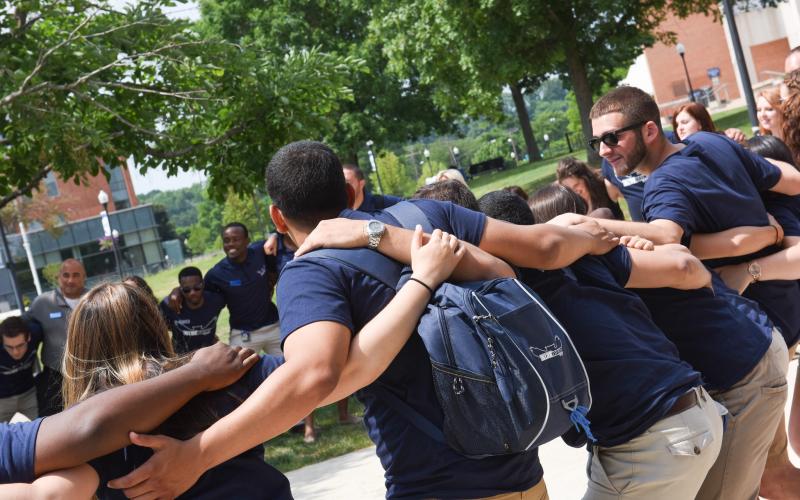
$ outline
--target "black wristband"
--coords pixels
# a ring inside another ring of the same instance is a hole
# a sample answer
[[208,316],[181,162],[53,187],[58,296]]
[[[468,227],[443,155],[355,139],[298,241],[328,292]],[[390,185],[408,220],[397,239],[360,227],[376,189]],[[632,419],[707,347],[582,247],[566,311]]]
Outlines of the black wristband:
[[413,281],[420,284],[421,285],[426,289],[428,290],[431,296],[433,296],[434,292],[432,288],[422,281],[416,278],[410,276],[409,281]]

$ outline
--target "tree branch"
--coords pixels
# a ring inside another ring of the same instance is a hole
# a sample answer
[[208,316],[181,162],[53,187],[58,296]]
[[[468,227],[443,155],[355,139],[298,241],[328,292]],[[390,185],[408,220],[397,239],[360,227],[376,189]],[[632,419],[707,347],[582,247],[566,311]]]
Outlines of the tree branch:
[[23,186],[16,189],[7,195],[0,199],[0,210],[15,199],[29,192],[39,184],[52,170],[52,165],[50,164],[42,168],[36,175],[36,176]]
[[171,159],[185,155],[197,149],[202,149],[214,146],[219,143],[228,139],[241,132],[245,128],[244,123],[231,128],[224,133],[217,137],[212,139],[208,139],[202,142],[196,143],[177,150],[165,151],[154,149],[149,147],[145,149],[146,154],[159,159]]

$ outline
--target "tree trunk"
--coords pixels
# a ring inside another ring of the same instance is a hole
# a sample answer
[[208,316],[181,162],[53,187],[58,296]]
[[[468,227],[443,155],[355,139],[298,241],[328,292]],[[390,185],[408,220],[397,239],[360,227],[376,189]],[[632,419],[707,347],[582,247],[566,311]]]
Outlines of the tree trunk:
[[[533,135],[528,109],[519,86],[515,82],[509,85],[519,120],[521,129],[526,145],[529,161],[541,160],[541,156]],[[517,158],[517,161],[521,161],[521,158]]]
[[570,40],[566,47],[565,54],[567,64],[570,78],[575,95],[580,116],[583,135],[583,144],[587,152],[588,163],[599,167],[601,160],[600,156],[588,146],[588,138],[592,137],[592,129],[589,115],[593,102],[592,90],[588,78],[585,65],[577,51],[574,40]]

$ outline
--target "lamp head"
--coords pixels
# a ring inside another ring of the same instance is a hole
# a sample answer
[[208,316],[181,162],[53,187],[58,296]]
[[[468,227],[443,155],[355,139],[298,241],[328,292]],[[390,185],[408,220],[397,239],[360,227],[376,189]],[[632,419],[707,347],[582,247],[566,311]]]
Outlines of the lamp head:
[[685,52],[685,47],[682,43],[678,43],[676,46],[676,50],[677,52],[680,56],[684,56]]
[[106,205],[109,201],[109,197],[107,193],[103,190],[100,190],[97,197],[98,202],[102,205]]
[[430,156],[430,150],[426,148],[425,148],[423,152],[423,154],[425,158],[429,158]]

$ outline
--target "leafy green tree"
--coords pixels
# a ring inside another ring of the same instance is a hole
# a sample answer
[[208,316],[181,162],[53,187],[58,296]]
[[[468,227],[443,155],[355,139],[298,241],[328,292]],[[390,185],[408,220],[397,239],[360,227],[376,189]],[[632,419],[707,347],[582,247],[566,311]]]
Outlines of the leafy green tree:
[[239,222],[243,224],[247,227],[250,234],[250,240],[253,241],[264,237],[268,232],[267,227],[269,202],[268,198],[255,195],[248,195],[231,193],[226,199],[222,213],[222,223],[223,225],[233,222]]
[[442,117],[431,97],[431,87],[422,83],[413,69],[400,76],[387,70],[388,61],[381,38],[372,36],[368,28],[373,13],[373,2],[361,0],[278,0],[267,2],[248,0],[202,0],[201,4],[202,22],[205,31],[220,36],[232,42],[252,45],[265,52],[282,53],[286,48],[303,49],[318,47],[327,52],[364,61],[363,70],[351,74],[347,82],[353,91],[353,99],[330,113],[337,126],[323,135],[324,140],[337,149],[343,160],[358,164],[358,152],[365,150],[365,142],[370,139],[381,145],[404,142],[435,131],[447,130],[450,126]]
[[[401,162],[399,157],[391,151],[381,151],[376,159],[376,163],[380,174],[380,184],[383,188],[384,193],[404,197],[409,197],[414,191],[416,187],[414,178],[409,172],[409,168]],[[378,186],[378,175],[374,172],[370,172],[369,175],[372,186]]]
[[263,183],[263,166],[269,155],[284,143],[298,138],[315,137],[333,128],[332,114],[342,101],[353,97],[348,85],[352,72],[361,66],[354,57],[330,55],[315,48],[266,52],[198,33],[188,21],[168,19],[161,9],[173,3],[169,0],[140,0],[122,8],[107,0],[26,0],[9,3],[0,13],[0,208],[18,196],[29,193],[52,170],[67,180],[100,173],[98,158],[133,157],[141,171],[160,165],[173,175],[179,170],[199,169],[208,172],[211,192],[220,199],[232,188],[250,193]]

